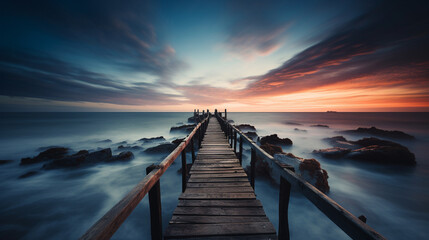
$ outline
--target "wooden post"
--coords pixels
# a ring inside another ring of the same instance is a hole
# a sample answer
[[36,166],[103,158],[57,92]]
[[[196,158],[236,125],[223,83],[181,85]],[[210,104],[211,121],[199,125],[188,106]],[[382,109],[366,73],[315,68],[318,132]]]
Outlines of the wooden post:
[[227,120],[227,109],[225,109],[225,120]]
[[198,129],[198,134],[199,142],[198,147],[200,150],[202,142],[202,138],[201,127]]
[[187,169],[186,156],[186,148],[184,149],[183,150],[181,154],[182,166],[182,192],[184,192],[186,188]]
[[234,153],[236,153],[237,147],[237,131],[234,130]]
[[280,177],[280,183],[279,204],[279,218],[278,239],[281,240],[289,240],[290,238],[288,222],[288,208],[290,196],[291,184],[286,180],[282,177]]
[[[160,183],[158,180],[149,192],[149,205],[150,209],[151,225],[151,232],[152,240],[162,240],[162,219],[161,200],[160,187]],[[148,174],[154,169],[159,167],[153,164],[146,168],[146,174]]]
[[192,159],[192,163],[196,162],[195,161],[195,157],[196,159],[195,155],[194,142],[194,137],[192,137],[191,140],[190,145],[191,143],[191,149]]
[[250,179],[250,183],[253,189],[255,189],[255,167],[257,159],[256,153],[254,149],[252,147],[251,150],[251,166],[250,173],[251,177]]
[[242,161],[243,149],[243,143],[242,136],[240,136],[239,149],[239,159],[240,165],[242,165]]

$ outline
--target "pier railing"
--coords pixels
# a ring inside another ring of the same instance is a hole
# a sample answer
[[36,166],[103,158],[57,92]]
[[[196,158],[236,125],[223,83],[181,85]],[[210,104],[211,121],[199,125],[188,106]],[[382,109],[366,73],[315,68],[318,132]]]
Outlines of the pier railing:
[[[301,177],[294,173],[293,167],[289,167],[283,164],[274,158],[258,146],[252,139],[248,137],[239,129],[226,120],[227,113],[225,108],[225,114],[223,118],[216,110],[215,115],[221,125],[222,129],[231,145],[238,156],[241,165],[242,164],[243,148],[243,143],[247,142],[251,149],[250,181],[253,189],[255,180],[255,167],[257,159],[268,162],[273,169],[277,170],[280,174],[279,218],[278,239],[289,239],[288,209],[291,186],[295,187],[322,212],[348,235],[353,239],[385,239],[384,237],[369,226],[364,222],[355,216]],[[237,153],[237,142],[239,146]]]
[[151,231],[152,239],[162,239],[162,223],[161,202],[160,185],[159,180],[163,174],[175,160],[181,154],[182,166],[182,192],[185,192],[187,175],[186,152],[186,148],[190,145],[193,163],[195,159],[194,142],[195,137],[198,141],[198,146],[201,146],[201,142],[208,125],[210,115],[208,111],[202,115],[194,113],[194,119],[198,119],[199,122],[190,134],[158,165],[151,165],[146,170],[146,177],[142,180],[121,200],[114,206],[91,227],[87,231],[80,239],[110,239],[126,219],[146,195],[149,193],[149,201],[151,225]]

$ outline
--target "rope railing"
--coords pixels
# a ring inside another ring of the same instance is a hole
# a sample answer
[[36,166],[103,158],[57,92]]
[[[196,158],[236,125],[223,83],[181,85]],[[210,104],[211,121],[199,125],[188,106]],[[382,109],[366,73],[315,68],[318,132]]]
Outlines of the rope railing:
[[[252,186],[254,188],[256,159],[262,160],[268,163],[270,167],[280,173],[280,186],[279,209],[279,230],[278,235],[279,239],[289,239],[288,209],[291,186],[296,188],[333,222],[345,232],[349,236],[353,239],[385,239],[382,235],[377,232],[360,219],[356,217],[336,202],[301,177],[295,174],[292,166],[286,166],[274,158],[257,145],[253,140],[248,137],[239,129],[228,122],[226,118],[222,117],[215,110],[215,115],[225,133],[228,140],[238,156],[240,163],[242,163],[243,147],[243,142],[247,142],[251,149],[251,157],[250,180]],[[238,153],[236,152],[237,146],[237,141],[239,141],[239,146]],[[226,117],[226,108],[225,115]]]
[[[186,147],[191,144],[192,160],[195,161],[194,142],[194,137],[199,141],[198,145],[200,146],[210,118],[210,112],[203,114],[202,119],[188,136],[158,165],[151,165],[146,169],[147,175],[135,187],[92,226],[86,232],[80,239],[89,239],[93,240],[98,239],[110,239],[145,196],[149,193],[149,201],[151,224],[151,231],[152,239],[162,239],[162,225],[161,202],[160,187],[159,180],[163,174],[175,160],[180,155],[182,155],[182,192],[184,192],[186,185],[187,171],[186,166]],[[201,117],[198,113],[198,119]]]

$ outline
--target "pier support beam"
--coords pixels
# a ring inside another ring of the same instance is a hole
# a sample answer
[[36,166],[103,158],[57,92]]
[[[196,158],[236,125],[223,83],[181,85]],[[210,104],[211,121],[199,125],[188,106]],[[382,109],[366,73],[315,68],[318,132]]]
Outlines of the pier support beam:
[[[158,180],[149,192],[149,205],[150,209],[151,227],[151,232],[152,240],[162,240],[162,217],[161,202],[160,183]],[[148,174],[153,170],[159,167],[153,164],[146,168],[146,174]]]

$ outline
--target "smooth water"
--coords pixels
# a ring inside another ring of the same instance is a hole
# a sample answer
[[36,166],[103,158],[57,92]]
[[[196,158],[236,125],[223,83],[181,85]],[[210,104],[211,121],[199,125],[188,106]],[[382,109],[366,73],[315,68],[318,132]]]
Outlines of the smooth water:
[[[40,170],[42,164],[19,166],[19,160],[24,157],[37,155],[39,147],[56,146],[65,146],[77,151],[81,149],[95,150],[99,148],[110,147],[115,150],[121,141],[142,146],[137,140],[143,137],[163,136],[170,141],[185,135],[169,134],[170,127],[187,121],[191,113],[0,113],[0,160],[15,160],[0,166],[0,239],[76,239],[117,202],[144,177],[146,166],[162,160],[162,156],[141,154],[141,150],[134,151],[135,159],[126,162],[103,164],[77,169],[52,170],[46,171]],[[396,141],[408,147],[416,155],[417,167],[387,167],[342,159],[332,160],[316,157],[328,172],[331,190],[328,195],[356,216],[365,215],[369,225],[389,239],[425,239],[428,233],[429,215],[429,156],[429,113],[228,113],[228,117],[238,123],[250,123],[256,127],[260,136],[276,133],[281,137],[289,137],[294,141],[293,146],[283,150],[304,158],[315,158],[311,153],[314,149],[329,147],[321,138],[340,135],[335,131],[374,126],[384,129],[404,131],[415,136],[416,141]],[[291,239],[348,239],[344,233],[305,198],[292,191],[289,212]],[[173,164],[161,179],[163,227],[167,226],[181,191],[179,169],[181,164]],[[150,238],[149,210],[146,197],[116,233],[114,239]],[[256,179],[256,192],[270,220],[277,226],[278,222],[278,186],[270,181],[261,177]],[[39,171],[37,175],[22,179],[17,177],[31,170]],[[309,127],[313,124],[329,124],[329,129]],[[358,140],[359,136],[344,136],[349,139]],[[100,143],[106,139],[111,139],[113,143]],[[308,132],[297,132],[294,128],[304,129]],[[249,163],[248,155],[244,162]]]

